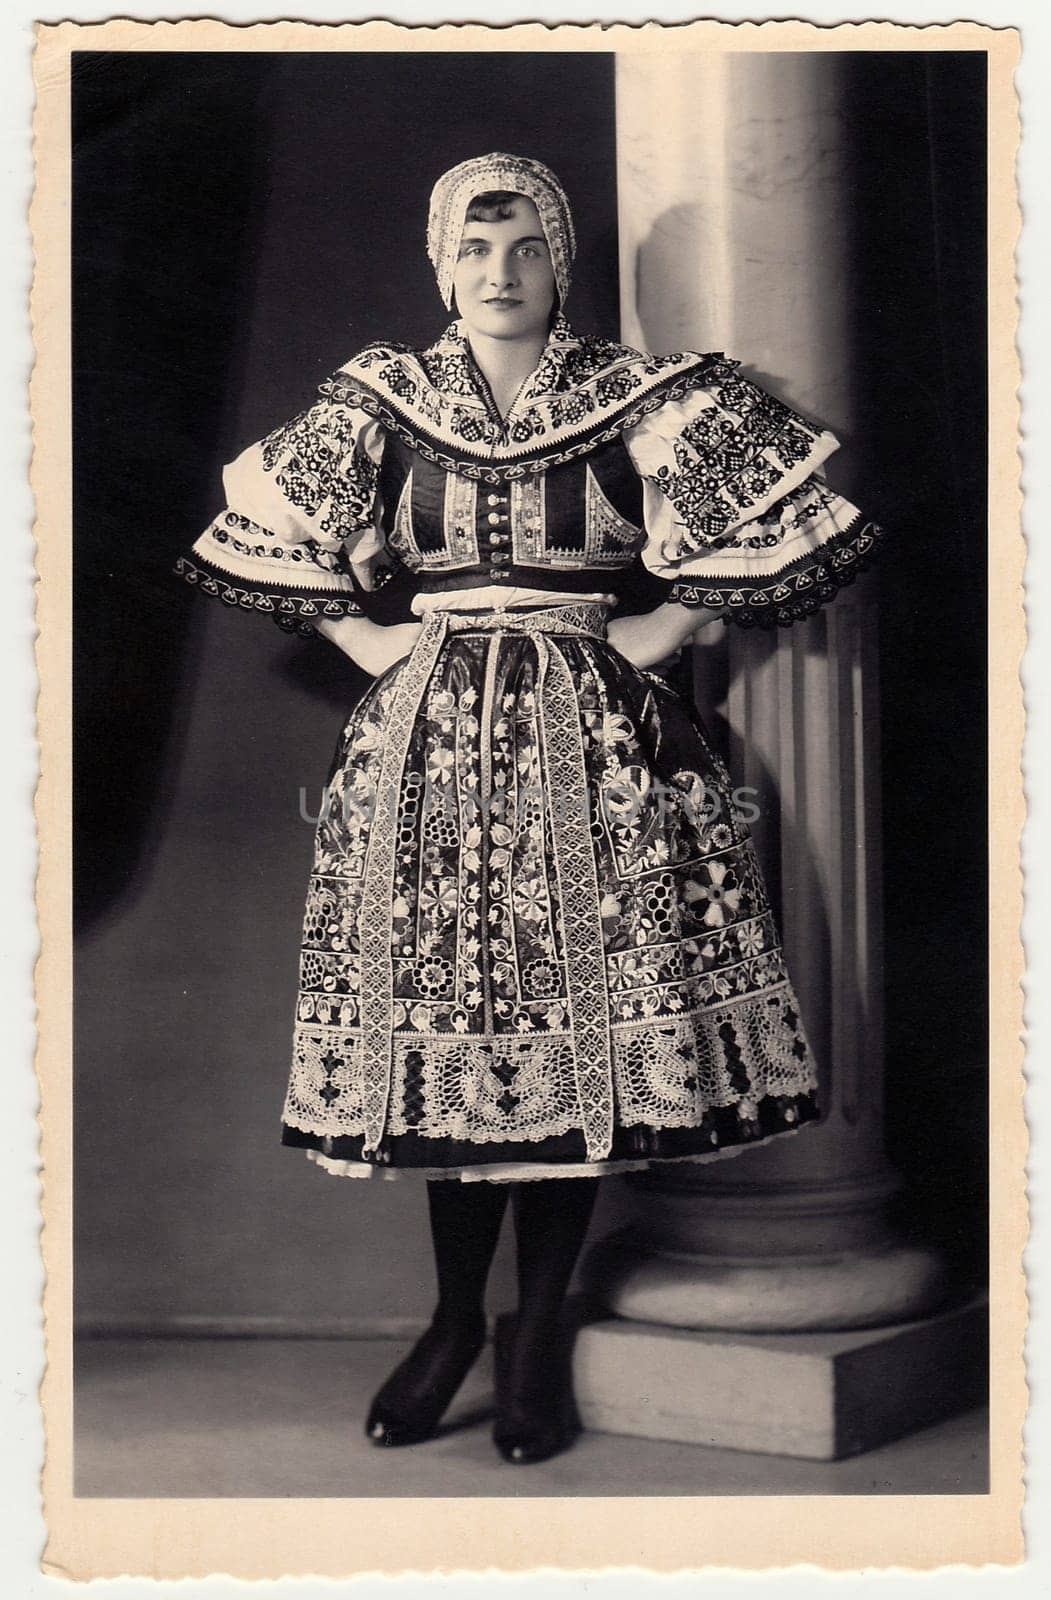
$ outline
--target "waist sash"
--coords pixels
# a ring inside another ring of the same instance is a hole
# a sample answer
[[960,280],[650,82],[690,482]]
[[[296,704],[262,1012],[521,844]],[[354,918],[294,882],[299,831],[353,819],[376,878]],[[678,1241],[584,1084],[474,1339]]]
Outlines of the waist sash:
[[612,592],[613,579],[622,578],[629,569],[626,565],[620,568],[592,569],[577,567],[561,572],[549,566],[539,567],[516,565],[495,569],[475,567],[439,574],[422,570],[417,587],[418,593],[437,594],[480,587],[511,586],[575,594]]

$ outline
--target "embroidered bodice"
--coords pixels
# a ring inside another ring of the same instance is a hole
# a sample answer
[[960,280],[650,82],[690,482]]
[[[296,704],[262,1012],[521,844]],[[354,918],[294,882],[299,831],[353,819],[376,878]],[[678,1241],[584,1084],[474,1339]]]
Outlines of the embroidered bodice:
[[493,482],[445,468],[392,433],[386,439],[379,477],[381,520],[387,553],[427,579],[433,575],[480,576],[492,582],[542,582],[549,576],[596,579],[631,564],[645,540],[642,484],[620,436],[596,445],[588,454],[552,464],[547,469]]
[[386,343],[368,346],[323,383],[315,404],[242,452],[223,472],[228,505],[193,546],[200,564],[181,562],[182,573],[233,604],[271,613],[286,626],[309,626],[311,617],[350,612],[398,566],[410,569],[423,595],[474,590],[596,593],[638,561],[669,584],[669,599],[710,608],[746,625],[790,622],[831,597],[870,555],[882,532],[825,483],[818,470],[838,441],[743,375],[734,359],[689,351],[658,357],[599,338],[580,337],[559,317],[537,366],[503,419],[473,359],[462,324],[456,323],[427,351]]

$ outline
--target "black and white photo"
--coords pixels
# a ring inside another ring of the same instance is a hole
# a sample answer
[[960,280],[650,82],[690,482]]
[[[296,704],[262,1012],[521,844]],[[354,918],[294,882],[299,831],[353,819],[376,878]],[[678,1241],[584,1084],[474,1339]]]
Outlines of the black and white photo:
[[744,48],[721,33],[468,30],[459,48],[411,29],[289,33],[194,23],[153,49],[142,23],[54,42],[68,67],[71,698],[71,1495],[81,1517],[124,1502],[367,1502],[385,1519],[404,1501],[628,1500],[646,1518],[670,1497],[811,1503],[892,1503],[993,1504],[992,1452],[1002,1411],[990,1362],[989,1225],[997,1124],[990,787],[990,610],[1004,426],[993,269],[1006,270],[991,218],[1010,44],[975,26],[954,39],[756,34]]

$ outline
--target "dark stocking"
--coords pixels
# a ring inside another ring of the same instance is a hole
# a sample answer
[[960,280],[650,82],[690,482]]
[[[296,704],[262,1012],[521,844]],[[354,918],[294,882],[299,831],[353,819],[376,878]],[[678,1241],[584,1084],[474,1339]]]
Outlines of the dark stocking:
[[571,1405],[567,1369],[569,1347],[560,1312],[597,1198],[599,1179],[571,1178],[529,1181],[516,1186],[514,1205],[519,1303],[513,1338],[502,1362],[498,1390],[498,1414],[493,1438],[507,1459],[520,1461],[544,1459],[566,1443],[568,1411]]
[[438,1289],[438,1303],[434,1316],[435,1323],[453,1332],[485,1330],[484,1296],[490,1267],[493,1260],[511,1185],[504,1182],[463,1182],[452,1178],[427,1182],[429,1214]]
[[375,1395],[366,1424],[366,1431],[377,1444],[409,1444],[430,1437],[485,1342],[484,1296],[489,1269],[495,1252],[510,1185],[498,1182],[464,1183],[454,1178],[427,1181],[430,1226],[438,1284],[438,1303],[428,1329]]

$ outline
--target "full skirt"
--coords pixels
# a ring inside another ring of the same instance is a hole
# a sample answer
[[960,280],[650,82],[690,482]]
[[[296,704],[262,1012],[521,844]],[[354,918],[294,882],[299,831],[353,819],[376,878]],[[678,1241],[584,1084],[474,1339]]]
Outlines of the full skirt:
[[500,1179],[597,1174],[671,1160],[710,1160],[799,1128],[819,1115],[816,1074],[752,837],[734,802],[731,779],[696,710],[655,675],[635,668],[606,641],[603,607],[576,603],[532,612],[438,613],[427,620],[413,652],[370,686],[341,732],[324,795],[305,914],[292,1070],[282,1116],[282,1138],[333,1171],[354,1177],[420,1171],[429,1176]]

